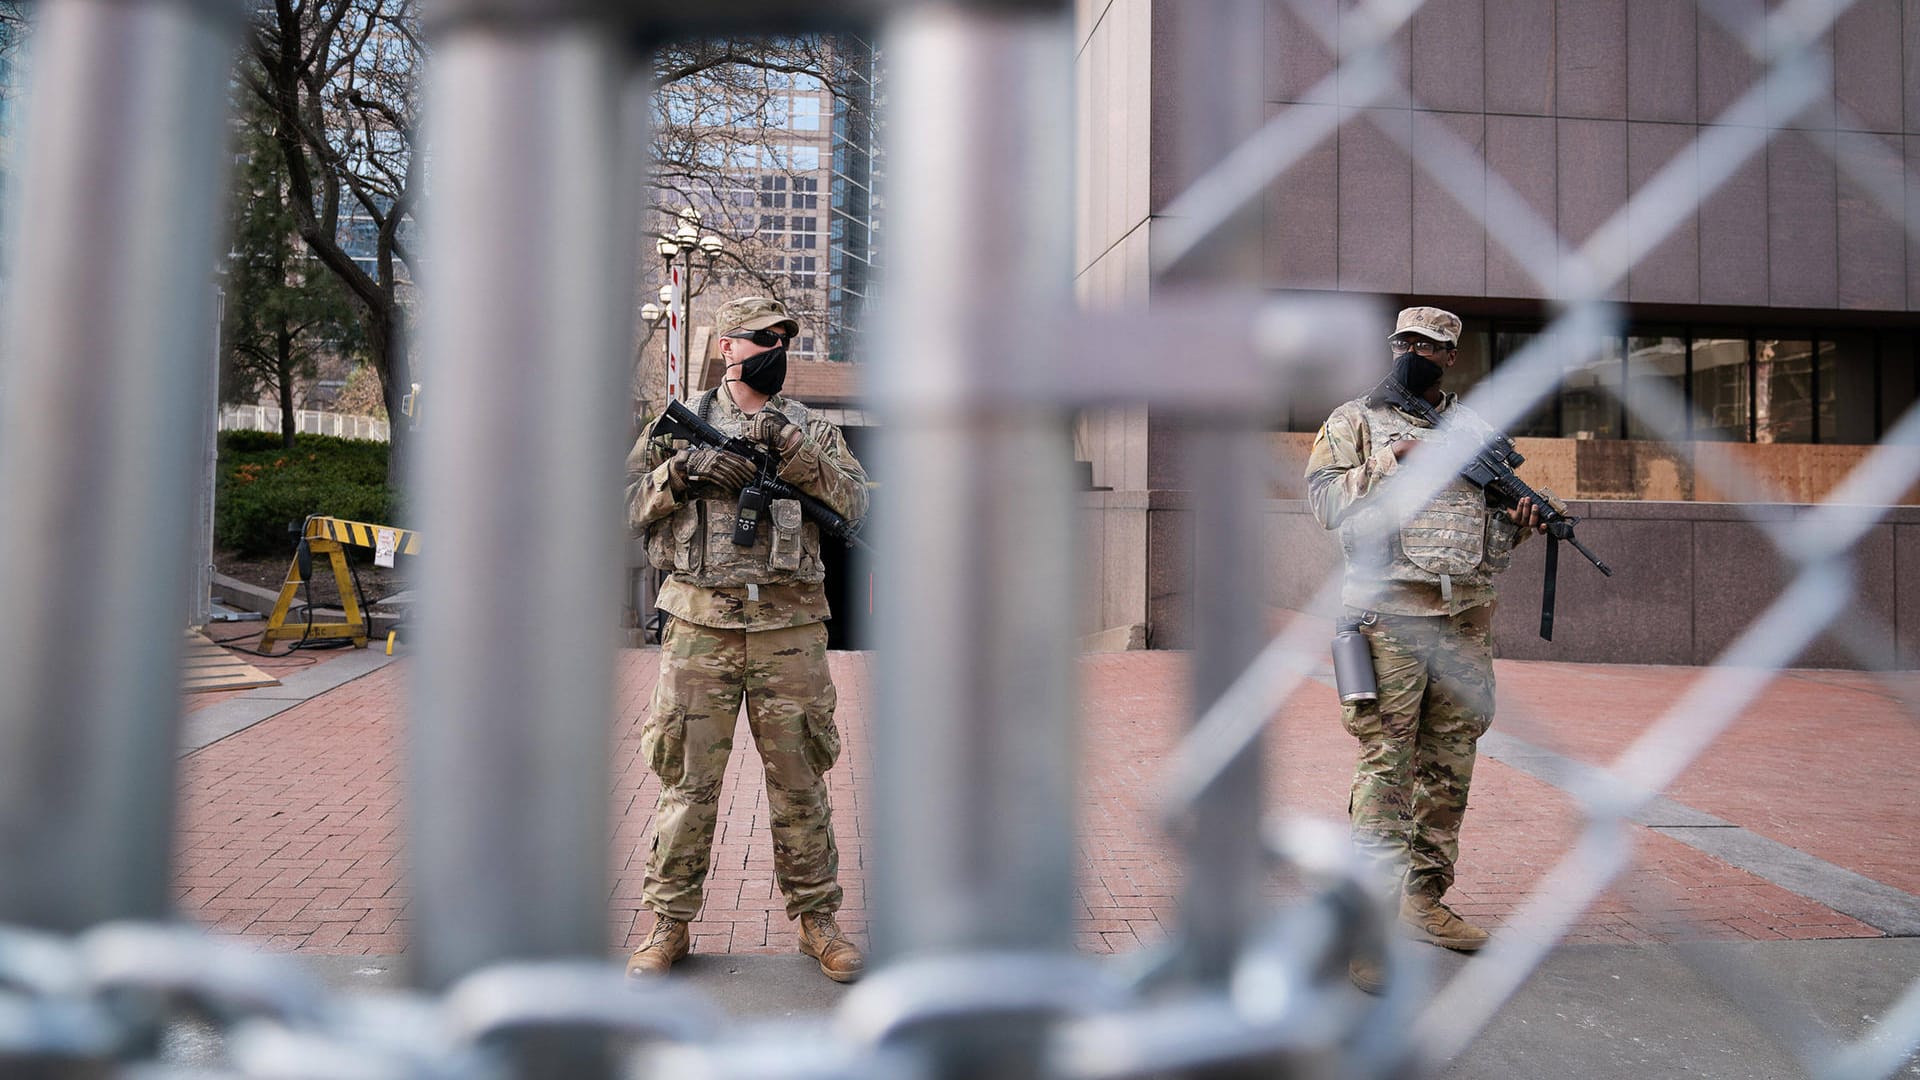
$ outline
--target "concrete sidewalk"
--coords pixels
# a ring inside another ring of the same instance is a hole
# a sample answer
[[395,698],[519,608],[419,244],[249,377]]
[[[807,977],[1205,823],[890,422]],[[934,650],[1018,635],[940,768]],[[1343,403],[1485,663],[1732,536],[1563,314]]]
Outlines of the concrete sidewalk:
[[[1790,1080],[1808,1075],[1798,1054],[1822,1042],[1862,1038],[1920,969],[1920,939],[1621,946],[1568,946],[1553,953],[1477,1040],[1442,1074],[1453,1080],[1686,1076],[1706,1080]],[[849,989],[823,979],[812,962],[801,956],[711,955],[694,957],[676,967],[672,978],[694,988],[742,1024],[827,1016]],[[301,956],[296,959],[339,992],[353,993],[403,985],[404,957]],[[165,1054],[175,1064],[213,1065],[222,1059],[219,1033],[204,1024],[187,1022],[170,1029]],[[1757,1000],[1744,1012],[1701,971],[1685,962],[1689,957],[1708,973],[1720,968],[1777,987],[1782,1000]],[[1469,961],[1435,949],[1437,978],[1449,977]],[[1920,1078],[1920,1059],[1911,1059],[1895,1076]]]
[[[1525,1054],[1544,1024],[1555,1040],[1652,1038],[1695,1068],[1719,1061],[1734,1071],[1706,1075],[1794,1075],[1777,1052],[1754,1049],[1662,945],[1871,939],[1757,950],[1759,966],[1799,980],[1810,1012],[1839,1002],[1838,1031],[1883,1006],[1920,967],[1912,936],[1920,925],[1920,775],[1905,764],[1920,759],[1920,677],[1796,670],[1782,674],[1634,826],[1635,863],[1576,923],[1563,946],[1476,1049],[1499,1075],[1539,1075]],[[399,857],[403,660],[352,680],[186,756],[176,893],[183,914],[265,949],[392,959],[404,952],[408,925]],[[1573,842],[1582,821],[1572,789],[1617,757],[1700,677],[1698,669],[1499,662],[1500,713],[1478,770],[1451,903],[1497,931],[1519,917],[1524,900]],[[1175,924],[1183,871],[1176,849],[1156,831],[1156,785],[1182,728],[1188,657],[1172,652],[1085,657],[1077,945],[1089,953],[1128,952],[1162,939]],[[808,971],[772,882],[767,806],[744,726],[725,787],[714,864],[688,976],[724,989],[736,980],[749,997],[774,986],[767,1009],[826,1006],[838,991]],[[638,730],[656,673],[657,652],[622,652],[612,750],[610,937],[617,949],[631,948],[647,925],[638,903],[646,828],[658,786],[637,760]],[[1343,816],[1352,750],[1328,687],[1311,680],[1276,710],[1267,741],[1271,805],[1335,821]],[[858,935],[866,929],[871,656],[835,653],[846,755],[830,777],[847,894],[842,923]],[[1623,1058],[1596,1075],[1646,1074]]]

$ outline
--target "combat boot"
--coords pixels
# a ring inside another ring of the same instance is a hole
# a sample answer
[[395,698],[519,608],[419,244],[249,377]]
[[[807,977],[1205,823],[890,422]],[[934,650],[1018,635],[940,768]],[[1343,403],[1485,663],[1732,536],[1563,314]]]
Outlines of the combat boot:
[[1408,893],[1403,896],[1399,918],[1411,936],[1445,948],[1463,952],[1474,952],[1483,947],[1490,937],[1487,931],[1464,920],[1436,897],[1423,894]]
[[656,913],[654,924],[648,936],[641,946],[632,953],[626,967],[626,975],[630,980],[665,974],[672,965],[690,953],[689,922]]
[[1354,986],[1367,994],[1377,996],[1383,994],[1388,983],[1384,965],[1378,954],[1369,956],[1355,956],[1349,963],[1349,977]]
[[835,982],[848,983],[857,980],[864,971],[864,960],[858,947],[845,937],[831,913],[810,911],[801,913],[799,945],[801,952],[818,960],[822,973]]

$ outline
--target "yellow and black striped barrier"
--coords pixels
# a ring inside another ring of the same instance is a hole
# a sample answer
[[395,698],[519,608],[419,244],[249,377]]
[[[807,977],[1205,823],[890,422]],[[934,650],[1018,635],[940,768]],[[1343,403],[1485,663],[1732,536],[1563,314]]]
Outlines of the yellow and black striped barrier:
[[[418,531],[370,524],[316,515],[305,521],[301,541],[257,648],[262,654],[270,653],[275,641],[349,639],[357,649],[368,645],[369,616],[361,610],[345,555],[346,546],[370,548],[376,552],[376,561],[389,566],[393,556],[419,554],[420,542]],[[340,597],[345,620],[338,622],[304,621],[289,627],[286,620],[298,592],[312,574],[312,558],[325,555]],[[387,653],[392,652],[394,638],[389,634]]]

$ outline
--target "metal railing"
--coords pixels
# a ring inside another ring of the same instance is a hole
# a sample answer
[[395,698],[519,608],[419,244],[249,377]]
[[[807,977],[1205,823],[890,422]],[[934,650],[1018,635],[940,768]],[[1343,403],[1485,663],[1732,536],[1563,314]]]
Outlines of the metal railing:
[[[425,364],[446,378],[419,458],[420,528],[438,540],[422,574],[410,722],[411,993],[379,1000],[329,996],[288,966],[165,924],[175,764],[177,614],[196,461],[176,436],[195,417],[208,349],[189,256],[214,253],[225,61],[244,12],[223,0],[49,0],[40,32],[0,418],[0,611],[0,952],[0,1062],[62,1075],[169,1075],[150,1059],[159,1026],[190,1005],[227,1025],[227,1075],[357,1077],[488,1075],[1121,1077],[1245,1070],[1382,1077],[1448,1062],[1477,1034],[1629,857],[1628,817],[1703,753],[1802,646],[1838,626],[1853,548],[1874,519],[1849,504],[1920,480],[1911,461],[1876,453],[1819,514],[1760,525],[1797,573],[1778,601],[1587,793],[1583,832],[1511,930],[1427,1001],[1403,978],[1377,1002],[1345,987],[1345,960],[1389,925],[1341,830],[1270,821],[1258,785],[1260,737],[1274,709],[1324,652],[1319,625],[1301,619],[1261,646],[1259,554],[1244,493],[1261,482],[1257,418],[1306,373],[1377,361],[1378,315],[1364,304],[1290,302],[1260,293],[1255,197],[1332,129],[1327,110],[1286,110],[1260,123],[1259,0],[1181,3],[1169,25],[1188,112],[1173,155],[1189,185],[1157,219],[1154,310],[1078,317],[1071,305],[1071,21],[1062,2],[710,0],[692,20],[681,4],[450,0],[439,9],[426,99],[436,141]],[[605,961],[606,727],[612,708],[614,573],[621,556],[617,459],[630,306],[645,89],[630,44],[663,34],[801,24],[821,18],[878,20],[893,67],[895,252],[875,355],[874,379],[892,500],[879,529],[884,628],[878,701],[872,943],[880,967],[820,1029],[729,1025],[711,1004],[673,982],[629,990]],[[1096,965],[1070,951],[1076,769],[1068,419],[1077,408],[1151,401],[1185,445],[1196,510],[1195,724],[1167,769],[1165,819],[1189,855],[1180,933],[1130,966]],[[1823,85],[1822,35],[1844,3],[1796,0],[1747,18],[1703,0],[1752,50],[1765,76],[1700,138],[1698,178],[1663,169],[1585,243],[1571,248],[1465,146],[1443,138],[1412,158],[1560,301],[1553,328],[1477,388],[1471,404],[1496,427],[1519,419],[1599,333],[1619,328],[1610,288]],[[1339,61],[1328,85],[1356,107],[1392,88],[1390,43],[1418,2],[1367,0],[1321,31]],[[1800,1042],[1803,1067],[1821,1077],[1884,1077],[1920,1041],[1920,984],[1857,1043]],[[1425,453],[1394,482],[1413,496],[1437,491],[1460,462]],[[1265,911],[1260,886],[1281,868],[1314,884],[1309,900]],[[1685,432],[1681,402],[1630,403],[1656,431]],[[1905,190],[1872,176],[1861,185],[1904,219]],[[918,334],[926,311],[970,333]],[[1755,481],[1727,474],[1715,487],[1760,498]],[[1420,954],[1388,946],[1393,966],[1417,967]],[[1887,440],[1920,437],[1915,412]],[[503,625],[480,607],[526,611]]]

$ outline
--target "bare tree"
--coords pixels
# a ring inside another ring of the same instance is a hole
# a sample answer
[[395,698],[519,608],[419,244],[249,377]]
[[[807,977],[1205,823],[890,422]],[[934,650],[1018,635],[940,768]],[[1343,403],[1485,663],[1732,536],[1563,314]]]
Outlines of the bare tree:
[[[795,125],[791,123],[796,91],[842,95],[845,42],[832,36],[811,35],[774,38],[704,38],[666,42],[654,55],[655,98],[651,171],[641,255],[643,300],[660,285],[665,274],[652,247],[658,236],[674,231],[689,208],[700,214],[700,231],[720,235],[724,247],[695,280],[694,308],[711,308],[729,298],[752,293],[772,296],[802,310],[825,291],[807,281],[824,279],[824,275],[795,275],[788,266],[788,236],[766,225],[806,200],[807,216],[826,220],[825,191],[802,191],[802,184],[817,185],[819,167],[794,158]],[[660,331],[641,324],[634,382],[636,405],[644,415],[665,403],[665,379],[658,360],[647,361],[649,347]],[[823,160],[830,154],[830,109],[807,137]],[[779,195],[767,189],[767,180],[779,178]]]
[[[232,191],[232,251],[228,263],[223,345],[222,400],[255,399],[263,388],[272,393],[280,406],[283,445],[294,446],[297,383],[315,376],[320,359],[329,355],[351,355],[361,349],[361,322],[341,283],[318,264],[298,238],[293,215],[289,212],[285,163],[276,144],[263,134],[257,115],[241,125],[241,162]],[[243,118],[260,110],[257,103],[239,110]]]
[[[425,55],[413,0],[263,0],[255,16],[240,81],[263,104],[263,123],[287,164],[288,203],[301,238],[324,267],[339,279],[363,310],[368,359],[378,374],[388,415],[396,415],[411,381],[408,355],[409,293],[416,268],[410,243],[417,192],[416,77]],[[409,449],[409,433],[395,424],[389,468],[390,484],[398,491]]]
[[[289,189],[299,234],[323,265],[339,278],[366,313],[367,350],[389,415],[398,415],[411,381],[406,344],[415,267],[410,243],[417,192],[416,79],[426,53],[418,33],[415,0],[259,0],[241,83],[266,106],[270,134],[288,160]],[[660,270],[652,239],[690,205],[703,213],[702,229],[723,236],[725,248],[698,286],[731,295],[755,292],[787,298],[796,288],[776,239],[764,234],[754,183],[771,172],[800,173],[785,157],[793,141],[784,114],[796,79],[838,95],[842,80],[834,38],[804,36],[772,39],[722,38],[666,42],[652,56],[657,87],[654,156],[646,235],[638,237],[648,293],[659,286]],[[390,476],[398,484],[407,454],[408,432],[396,424]]]

